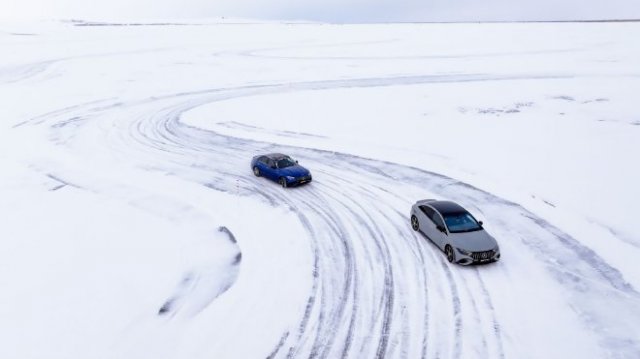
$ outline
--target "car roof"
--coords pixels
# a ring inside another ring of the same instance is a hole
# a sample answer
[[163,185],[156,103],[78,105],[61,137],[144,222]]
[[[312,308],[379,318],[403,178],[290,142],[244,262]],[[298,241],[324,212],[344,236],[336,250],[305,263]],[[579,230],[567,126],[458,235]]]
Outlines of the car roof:
[[269,158],[274,160],[278,160],[289,156],[286,155],[281,153],[272,153],[264,155]]
[[451,214],[456,213],[465,213],[469,212],[461,206],[456,203],[449,201],[431,201],[427,203],[434,208],[443,215]]

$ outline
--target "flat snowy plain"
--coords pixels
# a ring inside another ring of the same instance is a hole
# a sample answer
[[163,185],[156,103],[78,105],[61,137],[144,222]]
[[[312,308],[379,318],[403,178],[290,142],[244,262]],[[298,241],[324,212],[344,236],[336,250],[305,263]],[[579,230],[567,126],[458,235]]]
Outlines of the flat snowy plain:
[[[244,23],[131,26],[87,26],[99,23],[0,23],[0,289],[0,358],[574,358],[640,358],[640,165],[640,23],[470,24],[405,24],[349,25]],[[500,243],[503,259],[495,264],[472,267],[449,265],[441,252],[409,226],[410,205],[424,197],[455,200],[473,212]],[[312,185],[286,190],[250,173],[250,157],[263,152],[287,152],[315,175]]]

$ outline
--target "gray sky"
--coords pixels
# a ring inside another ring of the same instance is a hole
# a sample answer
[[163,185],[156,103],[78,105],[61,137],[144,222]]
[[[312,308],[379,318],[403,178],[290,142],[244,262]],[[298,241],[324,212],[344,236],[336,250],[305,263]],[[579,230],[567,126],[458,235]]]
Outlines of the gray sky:
[[216,17],[221,16],[263,19],[310,20],[333,22],[425,21],[540,20],[602,19],[640,18],[640,0],[339,0],[155,0],[0,0],[0,19],[42,18],[125,19],[175,19]]

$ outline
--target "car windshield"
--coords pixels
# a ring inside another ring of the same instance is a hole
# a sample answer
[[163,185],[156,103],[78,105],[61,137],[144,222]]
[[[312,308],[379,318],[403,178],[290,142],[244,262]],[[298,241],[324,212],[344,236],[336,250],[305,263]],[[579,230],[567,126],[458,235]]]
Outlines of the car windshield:
[[476,231],[482,229],[479,223],[468,213],[454,213],[443,216],[448,228],[451,233],[455,233]]
[[293,166],[296,164],[292,159],[288,158],[282,158],[277,161],[277,167],[280,168],[284,168],[288,167]]

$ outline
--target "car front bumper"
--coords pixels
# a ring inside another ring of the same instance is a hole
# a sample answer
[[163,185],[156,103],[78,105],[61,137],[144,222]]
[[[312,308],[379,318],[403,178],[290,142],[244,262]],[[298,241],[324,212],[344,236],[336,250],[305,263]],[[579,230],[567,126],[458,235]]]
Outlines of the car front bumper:
[[287,179],[287,186],[290,187],[297,186],[309,183],[312,181],[312,177],[310,176],[302,176],[304,177],[295,178],[291,180],[289,179]]
[[456,257],[455,259],[456,263],[463,265],[480,264],[489,263],[497,261],[500,259],[500,250],[493,250],[477,252],[469,252],[463,253],[459,250],[456,249]]

